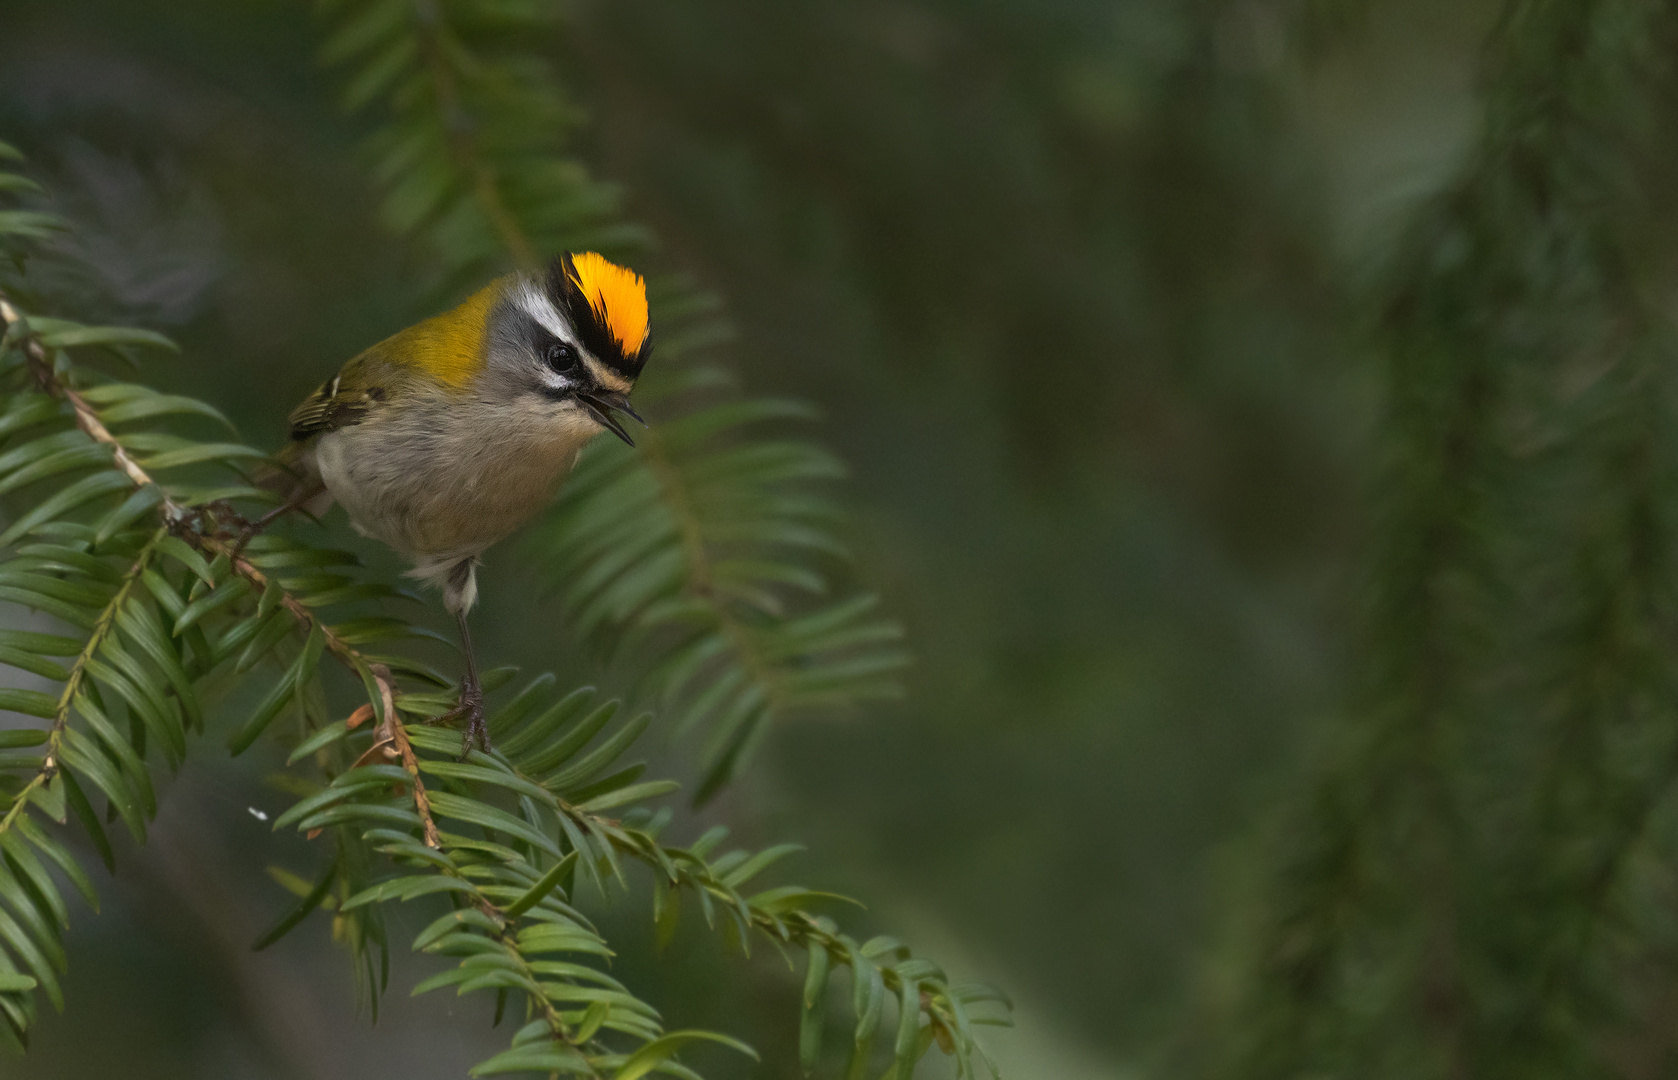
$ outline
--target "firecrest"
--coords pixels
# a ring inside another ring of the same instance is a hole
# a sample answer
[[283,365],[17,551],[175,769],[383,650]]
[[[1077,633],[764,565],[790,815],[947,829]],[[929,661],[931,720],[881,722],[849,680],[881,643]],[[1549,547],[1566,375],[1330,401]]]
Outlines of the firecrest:
[[463,748],[489,745],[467,617],[477,595],[475,572],[481,553],[534,516],[550,501],[586,442],[604,429],[633,445],[615,413],[641,420],[627,398],[652,351],[645,283],[639,275],[593,252],[559,255],[545,273],[518,273],[493,281],[457,307],[401,331],[354,357],[290,415],[290,443],[277,457],[289,477],[286,501],[257,526],[300,506],[318,515],[336,500],[361,534],[380,540],[415,563],[412,575],[441,589],[445,606],[456,617],[466,664],[458,706],[450,716],[465,720]]

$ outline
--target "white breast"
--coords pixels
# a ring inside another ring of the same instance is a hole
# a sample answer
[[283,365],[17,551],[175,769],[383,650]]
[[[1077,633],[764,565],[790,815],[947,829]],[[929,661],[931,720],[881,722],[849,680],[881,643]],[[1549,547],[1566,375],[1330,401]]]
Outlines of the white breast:
[[491,405],[473,398],[451,401],[435,398],[410,405],[394,417],[388,409],[376,410],[361,423],[322,435],[316,445],[316,459],[323,481],[359,531],[422,563],[444,565],[475,556],[529,520],[549,503],[586,441],[602,429],[577,408],[556,409],[550,401]]

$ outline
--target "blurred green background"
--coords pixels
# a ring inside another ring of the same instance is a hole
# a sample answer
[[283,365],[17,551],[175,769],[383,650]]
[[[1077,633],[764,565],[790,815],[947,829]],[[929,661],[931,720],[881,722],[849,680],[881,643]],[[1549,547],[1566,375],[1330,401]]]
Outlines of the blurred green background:
[[[803,878],[868,900],[864,924],[892,928],[960,975],[1004,984],[1017,998],[1019,1029],[989,1037],[1009,1076],[1055,1080],[1148,1076],[1205,1033],[1186,1020],[1224,979],[1215,946],[1257,817],[1287,788],[1302,747],[1346,690],[1376,417],[1376,371],[1360,344],[1357,290],[1420,195],[1439,185],[1475,130],[1471,63],[1491,15],[1486,5],[1438,0],[1368,2],[1352,24],[1296,18],[1291,5],[1185,0],[578,0],[551,49],[588,118],[576,151],[659,237],[658,269],[684,271],[724,297],[736,339],[725,349],[751,391],[792,394],[820,405],[820,436],[847,460],[862,576],[907,624],[917,661],[902,705],[778,731],[752,778],[704,812],[754,843],[794,837],[811,847]],[[417,255],[379,230],[357,143],[365,127],[339,110],[306,5],[288,0],[0,0],[0,136],[22,147],[53,191],[113,309],[68,314],[129,319],[170,332],[185,350],[147,375],[220,405],[255,445],[277,445],[288,408],[350,354],[443,304]],[[501,1039],[449,1001],[391,996],[375,1029],[353,1016],[347,967],[316,925],[258,956],[247,944],[285,902],[260,869],[305,858],[252,814],[285,805],[260,785],[263,764],[203,756],[170,783],[154,844],[127,854],[101,914],[77,916],[66,1015],[44,1021],[28,1060],[0,1062],[7,1078],[455,1077]],[[784,1065],[796,1038],[796,985],[772,955],[743,964],[695,933],[676,942],[680,980],[654,960],[645,911],[605,916],[645,949],[618,962],[676,1026],[707,1024],[747,1037]],[[508,544],[490,556],[478,622],[482,653],[586,680],[591,668]],[[709,1075],[749,1074],[722,1058]]]

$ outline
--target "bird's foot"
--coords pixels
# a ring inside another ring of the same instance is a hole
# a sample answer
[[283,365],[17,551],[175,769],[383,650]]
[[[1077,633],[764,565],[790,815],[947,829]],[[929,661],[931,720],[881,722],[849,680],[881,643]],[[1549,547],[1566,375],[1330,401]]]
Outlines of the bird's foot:
[[171,529],[178,534],[187,533],[231,545],[224,548],[231,562],[240,562],[247,545],[266,528],[275,515],[271,513],[255,521],[248,519],[226,500],[217,500],[185,510],[170,522]]
[[252,528],[252,523],[245,518],[226,500],[218,500],[187,508],[183,508],[168,522],[175,533],[190,533],[202,537],[223,540],[231,539]]
[[[320,495],[324,488],[318,484],[311,487],[300,488],[295,494],[279,505],[272,508],[254,521],[246,518],[225,501],[207,504],[206,509],[213,511],[212,522],[223,522],[234,527],[231,533],[233,544],[230,551],[230,560],[236,563],[240,560],[247,545],[256,537],[262,534],[270,524],[285,515],[304,508],[309,501]],[[227,529],[219,529],[218,535],[229,535]]]
[[262,534],[275,520],[300,507],[304,500],[298,496],[280,505],[271,509],[253,522],[235,513],[234,522],[238,527],[234,544],[231,551],[230,559],[235,562],[241,558],[246,547],[254,538]]
[[463,738],[460,758],[463,762],[469,755],[475,742],[481,751],[488,753],[490,749],[489,733],[485,722],[482,692],[474,674],[470,673],[463,679],[458,704],[452,709],[438,718],[438,722],[451,722],[464,719],[462,731]]
[[248,520],[241,519],[239,528],[233,543],[229,556],[230,561],[236,564],[242,559],[247,545],[257,536],[261,534],[266,525],[266,521],[252,522]]

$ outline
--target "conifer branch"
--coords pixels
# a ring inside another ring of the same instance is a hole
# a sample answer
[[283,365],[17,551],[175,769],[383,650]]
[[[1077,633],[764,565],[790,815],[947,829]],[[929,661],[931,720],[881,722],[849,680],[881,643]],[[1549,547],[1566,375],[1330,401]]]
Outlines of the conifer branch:
[[[35,379],[45,391],[70,403],[78,427],[96,442],[109,447],[119,468],[127,475],[136,488],[156,487],[161,493],[163,488],[138,464],[101,421],[95,409],[53,369],[37,337],[25,332],[20,339]],[[183,506],[165,492],[160,495],[159,511],[166,529],[214,557],[228,558],[231,570],[260,592],[268,590],[270,579],[240,554],[241,545],[216,532],[213,518],[208,523],[211,531],[203,532],[184,527],[187,523],[205,520],[204,511]],[[325,647],[354,674],[368,666],[368,658],[348,644],[293,594],[277,588],[278,603],[291,614],[304,632],[319,630],[324,639]],[[8,329],[23,322],[15,308],[0,293],[0,315]],[[380,686],[389,693],[388,668]],[[144,569],[142,563],[135,563],[134,576]],[[97,647],[98,640],[91,640],[88,652]],[[118,604],[106,610],[113,617]],[[149,555],[156,541],[145,549]],[[125,596],[131,581],[120,595]]]
[[[282,673],[227,741],[240,754],[291,710],[300,722],[280,740],[320,769],[324,782],[274,822],[313,837],[331,831],[335,854],[257,945],[264,948],[328,906],[375,1013],[389,972],[383,903],[447,896],[453,907],[415,940],[416,949],[464,958],[415,992],[451,985],[523,1001],[529,1021],[476,1075],[522,1070],[596,1078],[692,1073],[674,1055],[695,1040],[754,1051],[724,1034],[665,1030],[655,1010],[587,961],[611,949],[569,900],[580,876],[606,893],[628,859],[652,867],[667,916],[679,891],[728,916],[744,948],[754,934],[809,951],[799,1037],[807,1071],[818,1057],[829,966],[849,966],[856,977],[851,1075],[864,1075],[882,1014],[898,1010],[893,1075],[904,1080],[934,1044],[968,1077],[985,1052],[971,1037],[967,1006],[1005,1001],[985,988],[950,986],[941,971],[888,938],[857,944],[805,907],[824,895],[789,886],[746,897],[741,887],[791,848],[705,858],[715,832],[686,850],[661,846],[649,802],[677,789],[671,781],[638,781],[644,765],[614,765],[648,725],[647,714],[614,726],[616,701],[592,707],[590,690],[547,701],[553,678],[539,678],[488,718],[497,752],[458,758],[458,738],[426,725],[451,705],[451,680],[416,660],[369,644],[428,632],[383,612],[327,618],[326,609],[380,602],[399,591],[357,570],[353,554],[271,532],[246,540],[239,507],[266,497],[248,484],[213,487],[164,481],[171,468],[229,468],[262,455],[242,445],[191,440],[151,421],[180,413],[226,420],[209,405],[77,368],[69,349],[168,343],[151,332],[26,316],[5,295],[0,387],[28,381],[43,391],[15,393],[0,411],[0,491],[27,503],[0,535],[0,598],[57,617],[79,636],[0,630],[0,661],[61,683],[58,696],[0,687],[0,706],[50,721],[0,735],[0,1040],[27,1041],[38,990],[61,1009],[63,899],[33,852],[59,868],[91,902],[95,893],[61,840],[34,815],[64,824],[72,812],[110,868],[116,868],[105,822],[89,796],[102,797],[139,842],[158,807],[148,752],[181,765],[192,733],[205,731],[196,688],[217,672],[236,678],[279,652]],[[698,555],[683,566],[717,613],[702,631],[699,668],[717,639],[755,656],[744,676],[754,689],[726,706],[732,724],[761,732],[760,690],[787,707],[853,695],[898,662],[891,654],[846,651],[894,639],[896,629],[866,622],[867,600],[791,617],[774,588],[823,580],[796,560],[722,559],[728,526],[792,550],[830,550],[835,543],[814,523],[830,513],[777,486],[837,474],[832,459],[803,444],[766,442],[687,457],[695,439],[799,411],[757,401],[692,413],[658,432],[660,459],[672,486],[660,502],[687,506],[686,520],[661,519],[654,538],[686,534]],[[342,721],[332,722],[317,663],[325,654],[360,678],[367,698]],[[469,170],[480,153],[492,186],[468,185],[465,193],[522,220],[491,156],[474,140],[458,147]],[[0,214],[0,241],[31,234],[45,215]],[[742,480],[719,497],[694,477],[705,469]],[[657,598],[664,612],[636,629],[646,634],[688,617]],[[455,64],[462,52],[438,35],[431,60]],[[486,694],[511,675],[504,668],[483,673]],[[725,779],[743,758],[736,741],[718,775]],[[731,522],[704,499],[746,508]],[[539,112],[554,103],[538,94],[526,99]],[[43,485],[78,469],[91,474]],[[0,175],[0,190],[25,189]]]
[[1646,914],[1672,870],[1670,792],[1678,771],[1678,682],[1669,672],[1678,628],[1670,505],[1678,489],[1678,455],[1671,446],[1673,328],[1656,283],[1672,272],[1669,245],[1648,236],[1649,207],[1678,181],[1658,123],[1677,84],[1661,50],[1678,38],[1678,12],[1666,3],[1603,5],[1511,0],[1485,48],[1485,123],[1458,176],[1420,208],[1381,291],[1386,387],[1381,547],[1373,561],[1369,675],[1335,749],[1280,836],[1269,923],[1252,956],[1241,1041],[1228,1075],[1277,1078],[1357,1067],[1373,1075],[1521,1077],[1605,1063],[1605,1002],[1629,1009],[1639,977],[1627,941],[1666,940]]
[[0,820],[0,834],[7,833],[22,813],[31,795],[51,781],[58,771],[57,758],[75,699],[86,677],[88,665],[112,631],[118,613],[127,602],[131,593],[150,561],[157,544],[168,533],[161,526],[136,557],[111,600],[100,612],[86,643],[76,655],[60,693],[45,746],[43,763]]
[[413,0],[417,36],[451,155],[458,170],[469,179],[472,192],[517,266],[528,271],[540,267],[542,259],[506,204],[495,169],[480,153],[476,134],[481,122],[466,106],[460,93],[457,72],[447,59],[443,11],[438,0]]
[[[28,331],[26,322],[4,293],[0,291],[0,322],[4,323],[4,336],[18,340],[36,382],[43,391],[67,401],[71,405],[77,426],[94,441],[111,448],[114,462],[130,479],[136,487],[145,487],[155,482],[134,460],[103,424],[96,412],[76,390],[58,377],[38,337]],[[189,512],[164,494],[161,505],[164,515],[171,523],[183,520]]]

